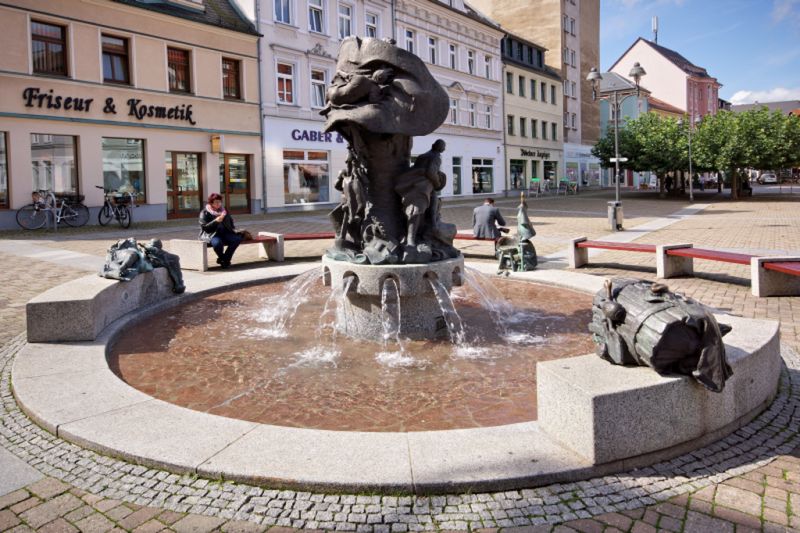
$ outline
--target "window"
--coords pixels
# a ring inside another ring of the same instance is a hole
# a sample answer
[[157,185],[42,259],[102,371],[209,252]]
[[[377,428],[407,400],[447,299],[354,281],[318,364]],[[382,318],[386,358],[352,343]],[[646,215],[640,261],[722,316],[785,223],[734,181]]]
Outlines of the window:
[[128,46],[127,39],[117,37],[103,34],[102,37],[102,60],[104,81],[113,83],[130,84],[129,71]]
[[68,75],[66,51],[66,27],[35,21],[31,21],[32,56],[33,62],[33,73],[66,76]]
[[574,67],[578,66],[577,65],[576,60],[576,54],[575,50],[570,50],[570,64]]
[[565,64],[569,64],[569,49],[565,47],[563,50],[563,61]]
[[526,185],[526,181],[525,177],[527,164],[526,160],[511,159],[509,163],[511,187],[513,189],[523,189]]
[[168,48],[168,62],[169,88],[171,92],[190,92],[191,88],[190,61],[189,51],[171,48]]
[[294,104],[293,79],[293,65],[284,63],[278,63],[277,68],[277,97],[278,103],[290,104]]
[[450,98],[450,124],[458,124],[458,101],[454,98]]
[[488,79],[492,79],[492,61],[491,56],[487,55],[485,57],[484,55],[485,74],[485,78]]
[[476,127],[477,124],[476,119],[476,105],[474,102],[470,102],[469,105],[469,125],[472,127]]
[[508,94],[513,94],[513,75],[511,72],[507,72],[506,75],[506,90]]
[[520,135],[522,137],[527,137],[526,124],[527,126],[527,119],[523,117],[519,117]]
[[574,18],[570,18],[569,24],[570,28],[570,34],[574,36],[575,34],[575,22],[576,22]]
[[485,193],[493,192],[493,159],[484,159],[472,158],[472,169],[473,193]]
[[240,72],[240,61],[234,59],[222,58],[223,96],[227,99],[242,99]]
[[339,39],[343,39],[348,36],[352,35],[352,6],[341,4],[338,7],[338,25]]
[[366,25],[365,36],[367,37],[378,38],[378,15],[371,13],[366,13]]
[[554,105],[556,104],[556,86],[551,84],[550,89],[550,103]]
[[468,73],[471,74],[475,74],[475,52],[472,50],[468,50],[467,55],[467,61]]
[[274,12],[275,21],[287,24],[291,24],[290,7],[290,0],[274,0],[275,14]]
[[555,141],[558,139],[557,132],[557,124],[555,123],[551,123],[551,139]]
[[219,154],[220,193],[223,197],[223,203],[230,213],[250,213],[249,193],[250,189],[250,156],[243,154],[226,154]]
[[545,103],[547,102],[546,93],[546,83],[544,82],[540,82],[540,97],[542,102]]
[[8,192],[9,194],[8,157],[7,138],[5,132],[0,132],[0,209],[8,209],[10,206]]
[[528,46],[526,49],[527,54],[526,55],[526,59],[527,63],[533,65],[534,63],[534,53],[533,48]]
[[564,14],[563,17],[563,26],[564,32],[568,33],[569,29],[569,19],[568,15]]
[[523,76],[519,76],[518,83],[518,95],[521,97],[525,97],[525,94],[526,80]]
[[563,91],[566,96],[569,96],[570,92],[570,88],[569,81],[567,80],[563,80]]
[[308,0],[309,14],[309,30],[318,33],[324,33],[324,27],[323,0]]
[[432,65],[437,63],[436,51],[437,53],[437,41],[434,37],[428,37],[429,60]]
[[76,137],[59,135],[39,134],[33,133],[31,137],[31,159],[33,179],[33,190],[49,189],[56,193],[65,193],[78,194],[78,170],[76,152]]
[[285,204],[325,202],[329,201],[329,175],[328,152],[320,151],[290,150],[283,150],[284,184],[284,200]]
[[571,125],[572,129],[577,129],[576,122],[576,115],[577,114],[573,113],[571,115]]
[[197,153],[165,152],[165,169],[167,193],[167,218],[174,218],[197,217],[197,214],[204,202],[203,187],[203,154]]
[[541,136],[543,140],[547,140],[547,122],[542,120],[541,125]]
[[452,157],[452,175],[453,195],[461,195],[461,178],[462,174],[461,169],[461,157]]
[[577,98],[577,87],[576,82],[572,81],[574,82],[570,82],[571,90],[571,95],[573,98]]
[[538,120],[536,119],[531,119],[531,137],[535,139],[538,135],[537,131],[538,129]]
[[570,113],[568,112],[564,112],[563,117],[563,122],[564,126],[568,126],[569,122],[569,117]]
[[532,79],[530,81],[530,97],[532,100],[536,100],[536,80]]
[[146,181],[145,176],[144,141],[140,139],[108,138],[103,137],[102,141],[103,173],[103,184],[106,189],[123,193],[134,193],[138,202],[145,203],[145,189]]
[[323,108],[325,105],[325,95],[327,83],[326,82],[326,71],[313,69],[311,71],[312,106],[315,108]]
[[457,69],[457,49],[455,44],[449,44],[449,61],[451,69]]
[[492,117],[493,111],[492,106],[486,106],[485,121],[485,126],[488,130],[492,128]]
[[514,116],[512,115],[508,115],[507,118],[507,131],[508,135],[514,135]]
[[406,50],[411,53],[414,53],[414,44],[415,36],[414,31],[410,30],[406,30],[405,33],[406,46]]

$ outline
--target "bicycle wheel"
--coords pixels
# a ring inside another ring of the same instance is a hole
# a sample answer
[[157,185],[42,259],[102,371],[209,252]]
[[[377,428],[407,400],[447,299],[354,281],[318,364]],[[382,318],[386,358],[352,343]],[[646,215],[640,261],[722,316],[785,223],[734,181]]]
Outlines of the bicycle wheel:
[[16,222],[24,229],[32,230],[41,228],[47,223],[48,215],[48,211],[39,207],[35,204],[28,204],[17,210],[16,215]]
[[131,224],[132,220],[132,212],[129,206],[125,205],[119,207],[119,215],[118,219],[119,223],[122,228],[129,228]]
[[110,223],[113,218],[112,208],[106,203],[98,212],[98,221],[101,226],[104,226]]
[[63,206],[62,214],[62,218],[67,225],[74,227],[79,227],[85,225],[89,219],[89,210],[84,204],[71,204]]

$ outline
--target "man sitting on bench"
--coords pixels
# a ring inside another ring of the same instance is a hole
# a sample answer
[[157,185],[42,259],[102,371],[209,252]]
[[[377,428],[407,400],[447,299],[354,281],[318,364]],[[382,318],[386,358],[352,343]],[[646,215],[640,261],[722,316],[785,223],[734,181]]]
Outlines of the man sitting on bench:
[[483,205],[475,208],[473,212],[473,232],[475,237],[481,239],[491,239],[495,240],[500,237],[500,232],[508,232],[508,229],[503,227],[506,223],[498,208],[494,206],[494,200],[491,198],[486,198]]

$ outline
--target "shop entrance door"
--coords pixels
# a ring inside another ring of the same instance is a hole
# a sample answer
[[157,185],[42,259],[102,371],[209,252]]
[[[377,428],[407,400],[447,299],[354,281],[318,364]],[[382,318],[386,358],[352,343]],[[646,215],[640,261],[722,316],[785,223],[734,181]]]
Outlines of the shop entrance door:
[[202,184],[202,154],[194,153],[166,152],[165,163],[167,194],[167,218],[181,218],[197,216],[204,203]]
[[223,197],[223,202],[229,212],[233,214],[250,214],[250,173],[249,156],[245,155],[231,154],[220,154],[220,190]]

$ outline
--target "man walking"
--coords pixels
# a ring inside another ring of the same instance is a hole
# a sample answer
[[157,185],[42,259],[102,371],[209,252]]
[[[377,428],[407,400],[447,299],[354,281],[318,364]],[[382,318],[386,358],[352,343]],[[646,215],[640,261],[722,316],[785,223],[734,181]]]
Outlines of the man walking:
[[500,228],[497,226],[504,226],[506,223],[499,211],[499,208],[494,206],[494,200],[491,198],[486,198],[483,205],[475,208],[473,212],[473,231],[475,238],[496,239],[500,236]]

